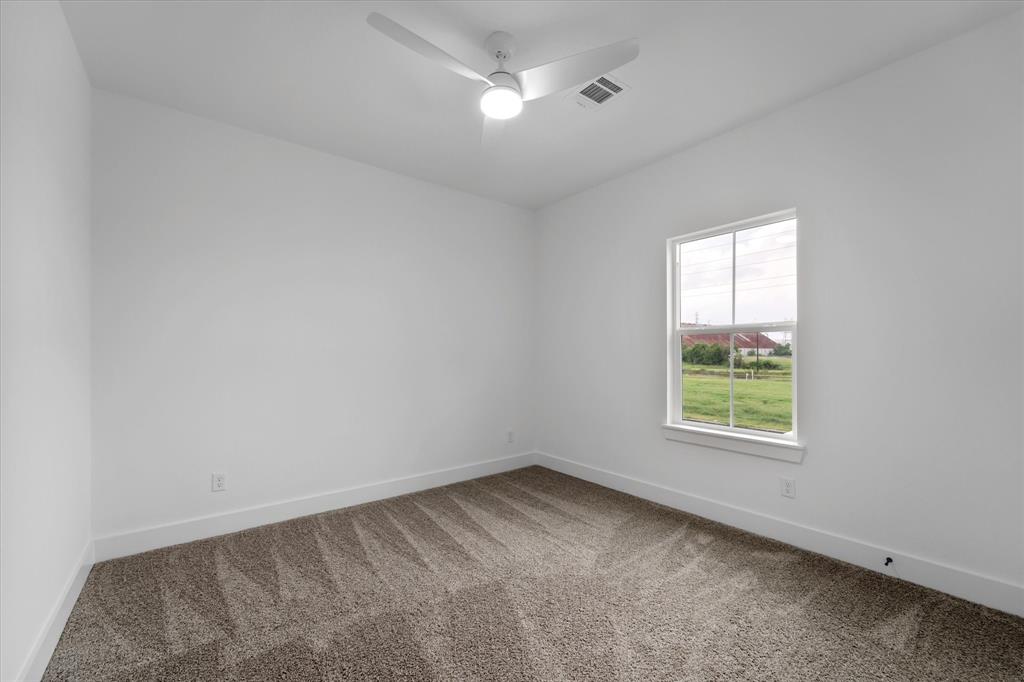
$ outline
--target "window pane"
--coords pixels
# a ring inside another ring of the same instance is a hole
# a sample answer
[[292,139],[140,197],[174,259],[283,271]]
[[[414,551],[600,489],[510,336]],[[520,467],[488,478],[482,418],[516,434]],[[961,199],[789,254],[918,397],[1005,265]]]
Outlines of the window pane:
[[681,335],[682,371],[682,419],[723,425],[728,426],[730,421],[729,338],[728,334]]
[[732,233],[679,244],[680,298],[680,322],[683,326],[697,324],[730,324],[732,320]]
[[739,324],[790,321],[796,320],[796,220],[792,219],[736,232],[736,285],[735,322]]
[[792,361],[790,332],[759,332],[755,333],[735,333],[734,338],[734,376],[733,389],[734,411],[734,427],[784,433],[792,431]]

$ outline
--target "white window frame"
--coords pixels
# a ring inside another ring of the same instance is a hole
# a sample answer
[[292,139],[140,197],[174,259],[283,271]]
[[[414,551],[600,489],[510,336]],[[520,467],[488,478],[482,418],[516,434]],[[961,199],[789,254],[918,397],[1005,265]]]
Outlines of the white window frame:
[[[797,218],[796,209],[789,209],[667,239],[667,319],[668,323],[667,364],[667,412],[663,430],[667,439],[794,462],[802,461],[804,445],[798,438],[798,404],[797,397],[799,352],[797,347],[799,313],[796,321],[781,321],[750,324],[717,325],[697,328],[683,327],[679,318],[681,309],[680,292],[679,246],[684,243],[721,235],[740,231]],[[792,350],[792,431],[782,434],[731,426],[734,420],[733,391],[733,348],[730,348],[730,426],[719,425],[682,419],[682,384],[681,338],[685,335],[712,334],[730,334],[764,331],[790,331]],[[735,312],[735,240],[733,246],[733,268],[732,307]],[[799,255],[799,221],[797,227],[797,260]],[[798,301],[800,286],[798,275],[797,281]]]

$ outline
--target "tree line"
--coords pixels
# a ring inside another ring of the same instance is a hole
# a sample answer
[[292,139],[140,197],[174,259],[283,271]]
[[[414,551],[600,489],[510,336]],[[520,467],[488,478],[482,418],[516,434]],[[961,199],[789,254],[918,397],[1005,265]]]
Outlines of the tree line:
[[[689,364],[719,366],[729,366],[729,348],[725,345],[696,343],[682,349],[682,362]],[[737,353],[733,363],[734,368],[767,369],[782,369],[781,363],[764,357],[755,359],[750,359],[741,353]],[[791,346],[787,343],[778,346],[770,352],[771,355],[782,356],[792,356]],[[776,352],[780,348],[784,352]]]

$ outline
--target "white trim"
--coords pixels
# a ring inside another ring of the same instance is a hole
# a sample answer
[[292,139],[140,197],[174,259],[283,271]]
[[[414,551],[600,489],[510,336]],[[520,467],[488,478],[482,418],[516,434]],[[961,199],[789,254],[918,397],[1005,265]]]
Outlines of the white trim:
[[681,350],[676,331],[680,314],[678,293],[680,289],[679,270],[676,266],[679,261],[679,246],[671,238],[667,243],[667,272],[666,281],[667,321],[667,349],[666,360],[668,369],[667,373],[666,400],[667,407],[665,421],[669,423],[675,421],[675,415],[682,415],[682,397],[680,358]]
[[276,502],[99,537],[95,539],[96,562],[196,540],[239,531],[245,529],[409,493],[524,467],[534,463],[533,453],[521,453],[515,455],[347,488],[320,494]]
[[731,325],[705,325],[689,327],[682,326],[675,330],[677,334],[686,335],[749,333],[779,331],[794,331],[797,323],[792,321],[778,322]]
[[17,679],[24,682],[36,682],[41,679],[59,640],[68,619],[85,583],[94,561],[94,547],[91,539],[85,545],[73,570],[59,595],[34,643]]
[[[783,542],[871,570],[896,577],[977,603],[1024,617],[1024,585],[1011,583],[966,569],[876,545],[863,541],[673,489],[538,451],[536,463],[563,473]],[[884,557],[891,557],[895,560],[888,569],[884,565]]]
[[[736,428],[735,413],[735,383],[736,331],[729,331],[729,428]],[[732,231],[731,252],[732,257],[731,266],[731,320],[735,325],[736,315],[736,231]],[[680,391],[683,395],[683,402],[685,411],[685,382],[680,370],[681,387]],[[678,346],[682,349],[682,339],[680,335]],[[678,326],[682,328],[682,322],[680,318]],[[755,339],[760,337],[759,331]]]
[[804,454],[805,446],[798,442],[781,436],[777,438],[733,429],[730,430],[692,426],[688,424],[664,424],[662,428],[664,437],[669,440],[694,444],[702,446],[796,463],[801,463]]

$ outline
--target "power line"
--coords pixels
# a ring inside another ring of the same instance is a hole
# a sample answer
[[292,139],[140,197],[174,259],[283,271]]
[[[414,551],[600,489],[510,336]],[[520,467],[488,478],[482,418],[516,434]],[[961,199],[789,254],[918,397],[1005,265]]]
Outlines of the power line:
[[[693,287],[685,290],[680,294],[685,298],[691,291],[699,291],[707,289],[726,287],[726,289],[719,293],[727,293],[732,290],[731,284],[714,284],[701,287]],[[763,281],[786,278],[793,278],[797,275],[782,275],[776,276],[750,279],[741,281],[746,284]],[[745,289],[738,287],[735,290],[740,291]]]
[[[780,258],[770,259],[763,261],[759,261],[737,264],[737,268],[787,260],[793,260],[797,257],[794,255],[792,256],[785,256]],[[732,265],[720,268],[712,268],[703,270],[689,271],[681,273],[684,277],[689,275],[700,274],[708,272],[727,271],[732,270]]]
[[[739,288],[735,289],[737,293],[744,291],[751,291],[765,289],[787,287],[794,287],[796,284],[791,283],[787,284],[768,285],[757,287]],[[721,295],[729,293],[727,290],[722,292],[711,292],[699,294],[688,294],[683,298],[690,298],[703,297],[717,295]]]
[[[786,249],[795,248],[797,244],[790,244],[779,247],[751,252],[754,253],[759,254]],[[704,260],[691,264],[694,265],[700,265],[717,262],[728,260],[732,260],[732,253],[728,257]],[[680,266],[684,265],[681,261]]]

